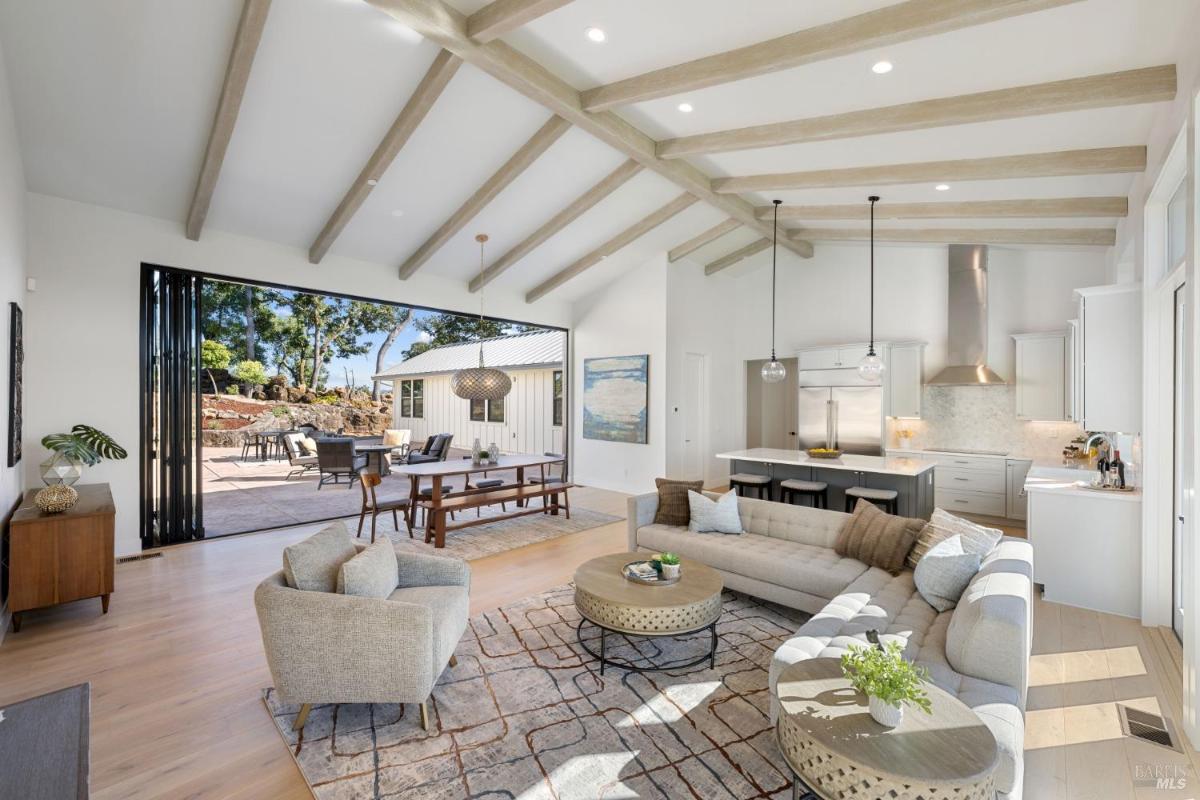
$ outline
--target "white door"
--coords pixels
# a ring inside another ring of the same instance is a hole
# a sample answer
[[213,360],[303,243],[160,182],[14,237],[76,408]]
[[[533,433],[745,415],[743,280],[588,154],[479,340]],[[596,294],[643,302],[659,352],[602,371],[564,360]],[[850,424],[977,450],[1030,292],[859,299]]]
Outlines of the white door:
[[706,436],[706,355],[697,353],[686,353],[682,405],[683,422],[682,426],[683,436],[682,460],[683,480],[703,480],[705,476],[706,451],[707,447]]
[[1174,354],[1174,429],[1173,433],[1174,455],[1173,495],[1172,578],[1172,627],[1182,641],[1183,633],[1183,568],[1185,525],[1186,521],[1183,513],[1185,497],[1185,384],[1187,350],[1186,311],[1186,285],[1181,285],[1175,291]]

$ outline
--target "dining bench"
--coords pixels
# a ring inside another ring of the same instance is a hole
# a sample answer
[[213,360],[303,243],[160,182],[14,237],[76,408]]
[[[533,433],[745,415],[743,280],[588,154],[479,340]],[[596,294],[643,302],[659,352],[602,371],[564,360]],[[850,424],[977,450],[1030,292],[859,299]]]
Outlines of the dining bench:
[[[558,514],[561,509],[565,514],[566,519],[570,519],[569,489],[575,486],[569,483],[527,484],[485,489],[477,489],[421,500],[418,504],[426,516],[426,543],[432,541],[436,548],[444,548],[446,532],[478,525],[535,514]],[[485,517],[467,518],[460,521],[452,520],[448,525],[447,518],[452,513],[509,502],[514,504],[515,510]],[[541,507],[529,507],[528,500],[543,499]]]

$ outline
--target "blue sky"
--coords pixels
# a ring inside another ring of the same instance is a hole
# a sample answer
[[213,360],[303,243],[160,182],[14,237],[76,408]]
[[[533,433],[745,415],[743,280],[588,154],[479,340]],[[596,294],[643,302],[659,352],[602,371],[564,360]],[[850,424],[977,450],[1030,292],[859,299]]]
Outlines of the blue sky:
[[[370,350],[366,354],[349,358],[334,358],[329,366],[328,386],[341,386],[346,384],[346,370],[352,372],[354,381],[358,386],[370,385],[370,376],[374,373],[377,347],[386,336],[386,332],[362,337],[361,342],[370,344]],[[415,311],[414,319],[391,346],[385,359],[385,365],[390,366],[402,360],[402,355],[421,335],[415,327],[415,320],[423,316],[428,316],[431,312]],[[385,384],[384,391],[388,390]]]

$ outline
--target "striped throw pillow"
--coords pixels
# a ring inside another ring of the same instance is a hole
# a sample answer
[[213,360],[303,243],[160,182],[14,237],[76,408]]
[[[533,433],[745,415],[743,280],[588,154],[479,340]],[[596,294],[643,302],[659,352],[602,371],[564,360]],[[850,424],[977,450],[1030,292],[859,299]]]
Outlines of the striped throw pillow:
[[906,566],[911,569],[915,569],[921,558],[935,545],[955,535],[962,536],[962,547],[964,552],[977,554],[983,559],[995,548],[1004,534],[1000,529],[989,528],[951,514],[938,507],[933,513],[930,520],[922,530],[906,561]]

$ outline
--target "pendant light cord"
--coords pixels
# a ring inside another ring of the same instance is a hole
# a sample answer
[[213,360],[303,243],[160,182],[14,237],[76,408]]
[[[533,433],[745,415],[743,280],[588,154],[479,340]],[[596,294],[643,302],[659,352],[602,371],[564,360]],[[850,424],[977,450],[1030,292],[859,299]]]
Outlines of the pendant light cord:
[[480,273],[481,283],[479,293],[480,297],[479,328],[480,347],[479,352],[479,367],[484,368],[483,332],[484,330],[484,287],[482,279],[484,274],[484,245],[488,238],[486,234],[477,234],[476,239],[480,247]]
[[773,201],[774,205],[773,237],[772,244],[772,292],[771,339],[772,343],[771,362],[777,361],[775,344],[776,326],[776,272],[777,250],[778,212],[782,200],[777,199]]

